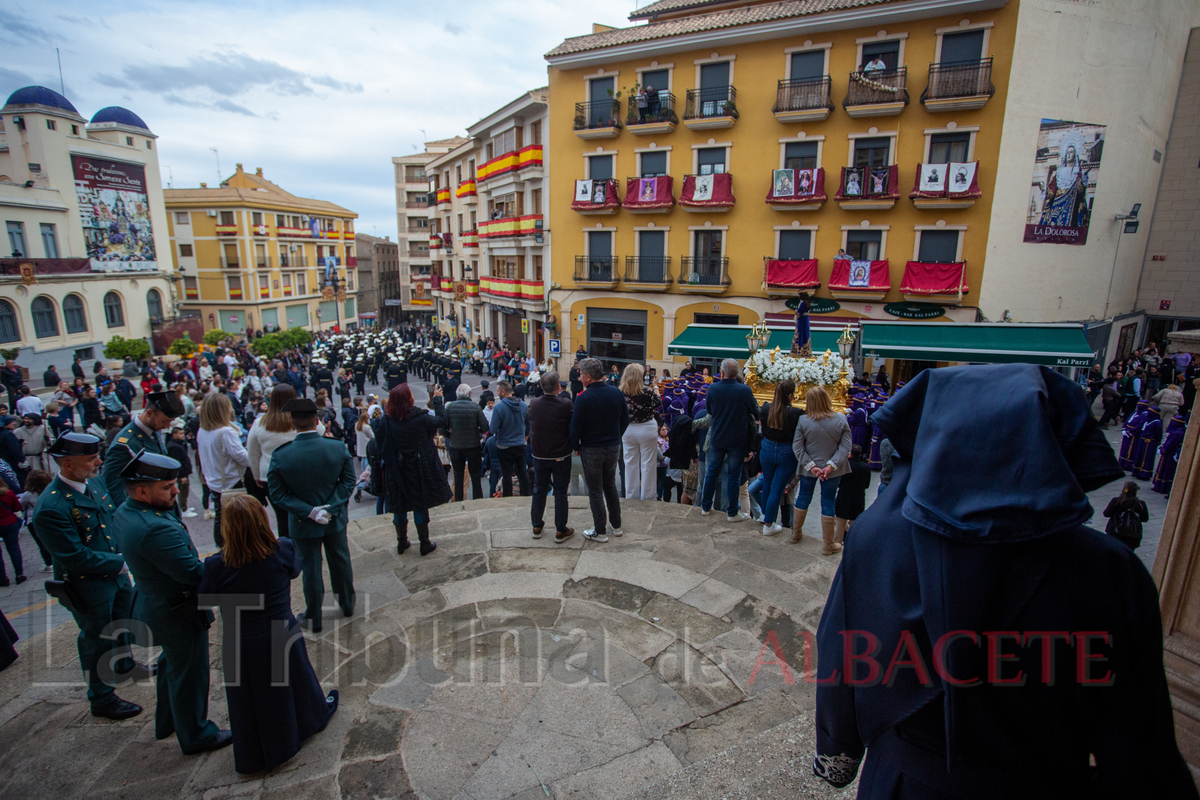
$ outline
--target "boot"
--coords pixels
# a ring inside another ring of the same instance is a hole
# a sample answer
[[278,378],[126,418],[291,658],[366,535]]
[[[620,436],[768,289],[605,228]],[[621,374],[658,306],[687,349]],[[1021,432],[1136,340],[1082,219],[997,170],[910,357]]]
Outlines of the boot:
[[397,553],[401,556],[410,545],[407,534],[408,528],[408,521],[406,516],[395,527],[396,531],[397,549]]
[[803,535],[802,530],[807,514],[807,510],[793,509],[793,517],[791,542],[794,544],[800,542]]
[[421,524],[419,523],[416,525],[420,544],[420,554],[424,556],[436,550],[437,544],[430,541],[428,523]]
[[835,517],[835,530],[833,540],[835,544],[843,544],[845,534],[848,529],[848,520],[840,517]]
[[824,555],[832,555],[841,552],[843,546],[834,541],[835,533],[835,517],[826,516],[822,515],[821,519],[822,527],[822,535],[824,546],[822,553]]

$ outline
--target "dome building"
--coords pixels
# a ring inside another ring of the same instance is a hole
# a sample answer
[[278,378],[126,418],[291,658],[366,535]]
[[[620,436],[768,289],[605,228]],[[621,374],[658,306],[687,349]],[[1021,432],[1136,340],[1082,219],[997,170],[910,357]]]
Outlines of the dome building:
[[0,110],[0,206],[4,211],[5,237],[0,249],[0,345],[19,348],[17,362],[36,375],[52,364],[64,371],[77,355],[88,361],[103,360],[104,345],[114,337],[152,339],[153,323],[175,315],[174,269],[154,133],[134,111],[116,106],[102,108],[89,121],[60,93],[42,86],[27,86],[12,93]]

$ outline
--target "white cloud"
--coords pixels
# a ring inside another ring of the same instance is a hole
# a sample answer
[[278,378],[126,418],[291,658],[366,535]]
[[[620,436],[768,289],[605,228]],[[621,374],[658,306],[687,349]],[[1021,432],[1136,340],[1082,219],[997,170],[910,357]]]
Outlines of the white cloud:
[[57,65],[52,45],[61,47],[68,97],[85,117],[112,103],[128,106],[156,132],[163,175],[170,166],[177,188],[218,178],[211,148],[217,147],[227,177],[234,162],[264,169],[265,176],[297,195],[323,198],[359,212],[359,231],[395,235],[394,185],[391,156],[411,154],[424,128],[431,140],[464,134],[467,126],[530,89],[547,84],[544,53],[568,37],[590,33],[592,21],[621,26],[635,6],[633,0],[443,0],[435,6],[413,1],[330,4],[316,1],[167,3],[139,0],[101,7],[82,0],[59,0],[52,4],[21,0],[0,12],[0,29],[5,30],[5,66],[0,69],[0,98],[33,80],[57,88]]

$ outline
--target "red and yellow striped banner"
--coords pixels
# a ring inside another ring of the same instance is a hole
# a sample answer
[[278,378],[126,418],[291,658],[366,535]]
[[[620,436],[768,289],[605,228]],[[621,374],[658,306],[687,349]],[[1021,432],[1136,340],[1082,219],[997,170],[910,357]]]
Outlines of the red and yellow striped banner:
[[243,294],[241,288],[229,288],[229,298],[232,300],[238,300],[242,299]]
[[545,299],[543,282],[491,277],[481,277],[479,281],[479,290],[484,293],[500,297],[538,301]]
[[449,188],[442,188],[437,190],[436,195],[436,202],[438,205],[445,204],[449,204],[451,200],[450,192]]
[[217,235],[237,235],[238,230],[236,225],[216,225],[216,231]]
[[473,247],[477,248],[479,245],[479,235],[477,231],[466,231],[460,237],[460,241],[463,247]]
[[440,235],[431,235],[429,245],[431,250],[438,250],[442,249],[443,244]]
[[477,186],[475,180],[468,180],[458,185],[456,192],[456,196],[460,198],[477,195]]
[[185,298],[189,300],[195,300],[199,298],[198,288],[192,287],[186,287],[185,290]]
[[540,224],[543,219],[542,215],[529,215],[520,217],[504,218],[496,220],[483,221],[478,224],[478,235],[480,239],[489,239],[527,235],[532,235],[541,229]]
[[477,181],[484,181],[505,174],[532,167],[540,167],[543,163],[543,149],[541,145],[529,145],[527,147],[498,156],[480,166],[477,171]]

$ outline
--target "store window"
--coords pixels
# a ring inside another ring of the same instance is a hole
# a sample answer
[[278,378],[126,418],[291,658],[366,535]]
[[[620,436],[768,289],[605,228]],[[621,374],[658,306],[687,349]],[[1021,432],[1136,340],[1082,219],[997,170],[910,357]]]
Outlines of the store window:
[[621,370],[628,363],[646,363],[646,344],[647,312],[638,310],[603,308],[587,308],[588,332],[588,351],[590,356],[602,360],[607,371],[615,363]]

